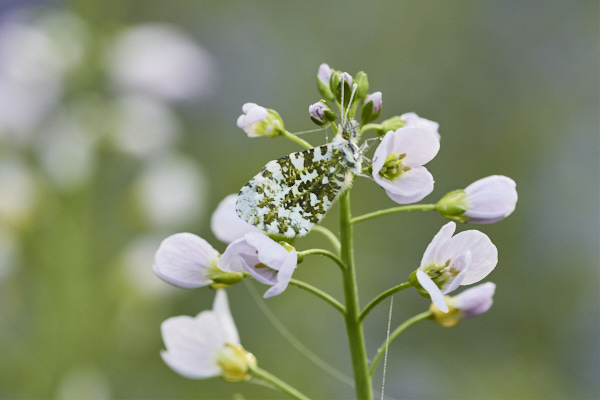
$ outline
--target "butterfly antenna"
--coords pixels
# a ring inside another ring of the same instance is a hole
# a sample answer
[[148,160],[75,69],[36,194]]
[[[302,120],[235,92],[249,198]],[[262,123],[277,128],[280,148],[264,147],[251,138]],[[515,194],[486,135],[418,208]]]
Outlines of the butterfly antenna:
[[[347,118],[349,110],[353,100],[354,94],[356,93],[357,89],[357,85],[358,84],[354,83],[352,89],[351,95],[349,100],[348,107],[346,110],[343,120],[345,123],[347,120]],[[343,88],[342,89],[343,91]],[[343,104],[343,101],[342,102]]]

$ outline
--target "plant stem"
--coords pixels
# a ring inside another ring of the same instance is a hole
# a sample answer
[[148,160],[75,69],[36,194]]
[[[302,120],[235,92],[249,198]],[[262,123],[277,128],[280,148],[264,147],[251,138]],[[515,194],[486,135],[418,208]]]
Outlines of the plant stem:
[[408,328],[414,324],[421,321],[431,318],[433,314],[430,310],[416,315],[406,321],[393,331],[388,340],[386,340],[378,350],[371,364],[370,369],[370,376],[372,376],[376,370],[377,366],[385,352],[386,348],[388,348],[394,340]]
[[297,390],[275,376],[264,370],[256,366],[249,369],[254,377],[258,378],[271,384],[281,391],[285,393],[291,397],[300,400],[309,400],[309,398],[301,393]]
[[285,137],[291,140],[307,149],[312,149],[313,147],[311,144],[294,134],[287,131],[285,131],[283,135]]
[[322,255],[327,257],[334,261],[343,271],[346,267],[345,263],[337,256],[334,254],[326,250],[322,249],[310,249],[308,250],[302,251],[298,253],[300,256],[317,255]]
[[289,283],[293,285],[308,291],[319,297],[327,302],[333,306],[337,309],[343,314],[346,312],[345,307],[337,300],[327,293],[305,282],[294,279],[291,279]]
[[417,204],[415,205],[411,205],[395,207],[377,211],[353,218],[351,221],[352,223],[356,223],[364,221],[370,219],[394,213],[418,210],[425,211],[436,210],[436,204]]
[[357,399],[366,400],[372,400],[371,376],[369,372],[364,339],[364,334],[361,321],[359,319],[360,311],[353,250],[353,239],[351,219],[350,200],[349,191],[346,192],[340,196],[340,225],[341,257],[346,267],[343,271],[343,282],[346,308],[345,319],[345,323],[355,382],[355,388]]
[[399,285],[389,289],[382,293],[376,297],[364,308],[359,317],[359,320],[362,322],[366,316],[376,305],[389,296],[397,292],[413,286],[414,286],[411,282],[406,282]]
[[316,232],[320,233],[326,237],[334,247],[336,252],[339,254],[341,246],[341,245],[337,237],[328,229],[320,225],[317,225],[312,228],[312,232]]

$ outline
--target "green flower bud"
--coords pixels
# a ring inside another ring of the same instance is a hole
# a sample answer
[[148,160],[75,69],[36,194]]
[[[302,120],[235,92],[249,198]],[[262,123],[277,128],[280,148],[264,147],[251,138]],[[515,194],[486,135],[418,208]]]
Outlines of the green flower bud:
[[381,123],[381,129],[377,133],[381,136],[385,135],[389,130],[394,131],[405,126],[406,122],[399,116],[395,116],[391,118],[386,120]]
[[381,112],[382,106],[382,96],[381,92],[376,92],[369,95],[364,99],[363,106],[361,110],[361,121],[364,125],[378,118]]
[[332,69],[326,64],[324,63],[320,65],[317,77],[317,86],[319,91],[324,98],[328,100],[334,100],[334,96],[330,88],[330,83],[332,75]]
[[463,215],[469,208],[466,191],[462,189],[458,189],[450,192],[440,199],[436,205],[436,209],[443,217],[460,222],[467,222],[467,217]]
[[355,97],[355,101],[361,100],[366,96],[369,88],[368,78],[366,73],[362,71],[361,71],[356,74],[355,81],[356,84],[357,82],[357,91]]

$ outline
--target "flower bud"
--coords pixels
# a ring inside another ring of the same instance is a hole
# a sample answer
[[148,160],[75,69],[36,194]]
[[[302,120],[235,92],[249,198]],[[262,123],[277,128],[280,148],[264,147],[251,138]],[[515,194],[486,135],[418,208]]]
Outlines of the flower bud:
[[484,223],[494,223],[504,218],[512,213],[515,209],[518,196],[516,190],[516,183],[511,179],[504,176],[494,175],[479,180],[473,183],[463,190],[461,189],[453,191],[445,195],[436,205],[436,209],[446,218],[461,222]]
[[368,78],[366,73],[362,71],[361,71],[356,74],[355,81],[357,84],[357,91],[355,96],[355,100],[357,101],[364,98],[367,95],[369,87]]
[[238,127],[244,130],[249,137],[257,137],[261,136],[268,137],[276,137],[281,135],[285,132],[283,122],[278,113],[274,110],[265,108],[254,103],[245,103],[242,108],[244,114],[240,115],[237,121]]
[[220,357],[217,362],[222,370],[221,377],[225,380],[231,382],[245,381],[251,378],[250,369],[257,366],[257,362],[255,356],[251,353],[247,352],[241,345],[228,343],[220,353]]
[[344,93],[343,105],[344,109],[348,109],[353,86],[353,79],[351,75],[345,72],[337,74],[337,70],[332,76],[331,87],[337,101],[342,105],[342,83],[343,85],[343,95]]
[[330,100],[334,100],[334,96],[330,88],[330,84],[332,73],[332,69],[326,63],[322,63],[319,68],[317,79],[317,83],[318,89],[321,94],[325,99]]
[[446,314],[432,303],[429,310],[433,312],[433,320],[437,323],[445,327],[450,327],[454,326],[463,318],[469,318],[484,313],[489,310],[493,303],[493,296],[495,292],[496,284],[488,282],[466,290],[455,297],[445,296],[449,310]]
[[337,117],[335,114],[324,100],[322,100],[309,106],[309,112],[311,120],[317,125],[322,126],[337,119]]
[[377,119],[381,113],[382,103],[382,93],[378,91],[371,94],[367,96],[364,100],[363,105],[361,111],[361,122],[364,124],[368,123]]
[[393,117],[388,119],[382,122],[376,130],[377,135],[380,136],[386,135],[385,134],[390,131],[395,131],[400,128],[404,127],[406,124],[402,118],[398,116]]
[[436,209],[443,217],[463,223],[468,221],[464,214],[468,208],[467,195],[463,189],[458,189],[448,193],[440,199],[436,205]]

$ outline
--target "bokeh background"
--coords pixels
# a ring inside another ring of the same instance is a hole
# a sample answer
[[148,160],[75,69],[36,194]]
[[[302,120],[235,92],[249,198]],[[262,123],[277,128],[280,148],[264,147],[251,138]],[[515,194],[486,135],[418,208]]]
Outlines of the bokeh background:
[[[210,214],[225,196],[235,192],[269,160],[299,149],[285,139],[250,139],[235,125],[243,103],[250,101],[278,110],[290,132],[313,129],[306,109],[318,99],[316,72],[322,62],[355,75],[360,69],[368,73],[372,91],[383,91],[383,119],[411,111],[440,123],[442,150],[428,166],[436,179],[436,190],[424,201],[434,202],[447,192],[492,174],[504,174],[516,180],[520,199],[514,215],[494,225],[470,226],[488,234],[500,250],[500,262],[488,279],[498,284],[494,305],[488,313],[449,329],[426,321],[410,329],[390,348],[385,395],[397,399],[596,399],[600,397],[599,263],[599,6],[597,1],[520,0],[498,1],[187,1],[110,0],[52,1],[1,0],[0,9],[0,398],[110,399],[119,398],[276,399],[283,395],[253,382],[232,384],[217,379],[194,381],[175,375],[161,360],[160,322],[174,315],[193,315],[212,306],[213,291],[206,289],[188,291],[168,286],[152,274],[153,255],[163,237],[186,230],[204,237],[222,252],[225,247],[210,231]],[[343,323],[335,311],[296,287],[264,303],[262,285],[240,283],[227,291],[244,347],[255,354],[262,366],[314,398],[353,398],[353,389],[313,363],[288,341],[290,334],[344,374],[351,377]],[[433,213],[414,213],[361,223],[355,230],[361,303],[403,280],[418,266],[425,247],[445,221]],[[339,272],[327,259],[310,258],[294,274],[342,298]],[[352,193],[354,215],[394,205],[370,180],[358,179]],[[412,290],[395,295],[392,327],[428,307],[430,303]],[[371,356],[385,338],[389,307],[387,302],[371,314],[366,326],[367,348]],[[320,237],[309,236],[295,243],[300,250],[323,245]],[[265,305],[290,332],[276,328],[261,307]],[[325,131],[304,135],[314,145],[326,142]],[[336,207],[323,223],[336,231]],[[381,372],[373,385],[380,388]]]

